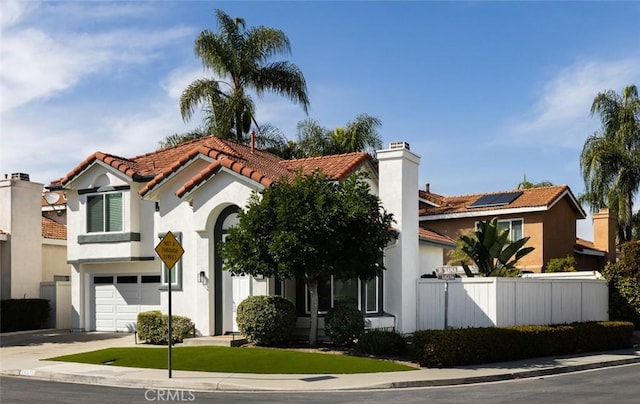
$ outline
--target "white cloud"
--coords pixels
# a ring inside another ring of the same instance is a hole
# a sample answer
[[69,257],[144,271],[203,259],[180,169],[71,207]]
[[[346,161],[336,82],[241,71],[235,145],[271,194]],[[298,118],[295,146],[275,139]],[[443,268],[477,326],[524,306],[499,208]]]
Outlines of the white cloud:
[[205,72],[202,67],[198,68],[192,67],[183,67],[185,68],[174,69],[169,75],[161,84],[162,88],[164,89],[168,96],[175,100],[179,100],[182,93],[187,86],[194,81],[206,77],[214,77],[209,73]]
[[[19,171],[30,173],[32,180],[47,183],[63,175],[90,154],[97,150],[128,156],[152,151],[164,136],[188,130],[180,118],[176,101],[162,92],[152,77],[140,77],[136,84],[142,86],[151,85],[151,91],[140,92],[132,91],[122,96],[122,102],[114,102],[107,97],[84,97],[78,100],[74,91],[78,85],[102,85],[95,95],[110,91],[105,82],[114,73],[120,73],[134,66],[147,66],[166,55],[174,44],[191,46],[194,29],[178,26],[145,28],[144,24],[126,24],[122,17],[113,20],[113,16],[142,17],[144,7],[114,4],[103,7],[96,3],[46,3],[2,2],[2,38],[0,49],[1,137],[0,174]],[[108,24],[94,24],[98,19]]]
[[65,90],[70,89],[91,74],[133,64],[143,63],[152,58],[160,46],[185,37],[191,30],[184,28],[174,28],[166,30],[150,32],[123,30],[92,34],[74,35],[70,34],[53,35],[34,28],[13,30],[4,35],[0,51],[0,58],[3,62],[0,72],[0,91],[10,96],[3,96],[1,111],[6,111],[36,100],[46,99]]
[[609,62],[595,61],[581,62],[565,68],[560,71],[551,79],[540,86],[541,90],[537,95],[538,99],[525,118],[511,124],[507,129],[507,137],[514,141],[524,141],[568,147],[581,147],[584,138],[599,127],[599,122],[590,116],[590,107],[595,96],[600,92],[611,89],[619,93],[624,86],[640,81],[640,59],[628,59]]
[[31,10],[36,6],[36,3],[32,3],[22,2],[15,0],[6,0],[0,3],[0,28],[4,29],[15,25]]

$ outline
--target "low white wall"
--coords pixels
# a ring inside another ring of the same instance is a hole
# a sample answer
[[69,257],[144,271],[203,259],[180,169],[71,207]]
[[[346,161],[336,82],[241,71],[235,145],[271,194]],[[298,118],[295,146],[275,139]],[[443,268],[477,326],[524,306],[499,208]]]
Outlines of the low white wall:
[[608,321],[608,286],[606,281],[601,279],[545,279],[523,278],[462,278],[449,281],[430,279],[421,279],[417,281],[418,329],[434,329],[523,325],[544,325],[591,321]]

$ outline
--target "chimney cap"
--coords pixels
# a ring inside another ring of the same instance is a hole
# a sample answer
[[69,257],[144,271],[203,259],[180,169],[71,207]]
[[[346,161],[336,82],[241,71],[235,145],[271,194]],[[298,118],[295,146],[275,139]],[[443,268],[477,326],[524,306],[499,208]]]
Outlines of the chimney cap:
[[30,179],[29,174],[23,173],[12,173],[11,175],[11,179],[18,180],[26,181],[30,181]]
[[395,142],[391,142],[389,148],[392,149],[405,149],[410,150],[410,146],[408,142],[404,141],[397,141]]

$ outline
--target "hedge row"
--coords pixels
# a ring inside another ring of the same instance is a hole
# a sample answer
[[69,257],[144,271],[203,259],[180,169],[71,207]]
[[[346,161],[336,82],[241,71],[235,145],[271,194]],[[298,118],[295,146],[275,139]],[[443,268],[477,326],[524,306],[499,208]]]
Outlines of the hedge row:
[[[168,315],[163,314],[159,311],[148,311],[139,313],[137,319],[137,332],[138,338],[151,344],[168,344]],[[184,338],[194,331],[194,324],[188,317],[172,315],[172,342],[182,342]]]
[[414,333],[413,343],[417,363],[424,367],[447,367],[517,360],[538,357],[570,354],[627,348],[631,347],[634,327],[631,322],[587,322],[568,325],[546,326],[518,326],[499,328],[475,328],[440,330],[425,330]]
[[32,330],[44,328],[47,324],[50,308],[48,300],[44,299],[14,299],[2,300],[0,303],[0,332],[10,332],[17,331]]

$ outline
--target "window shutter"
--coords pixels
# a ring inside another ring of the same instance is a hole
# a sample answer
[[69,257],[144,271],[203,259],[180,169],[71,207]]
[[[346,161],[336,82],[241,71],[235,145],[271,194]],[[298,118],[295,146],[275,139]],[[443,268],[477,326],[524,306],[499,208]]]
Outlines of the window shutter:
[[114,193],[112,194],[106,194],[106,208],[105,213],[106,227],[105,231],[109,232],[113,232],[122,231],[122,217],[123,213],[122,204],[122,193]]
[[87,200],[87,207],[88,211],[87,216],[87,228],[88,232],[100,232],[104,231],[103,222],[103,195],[97,195],[95,196],[89,196]]

